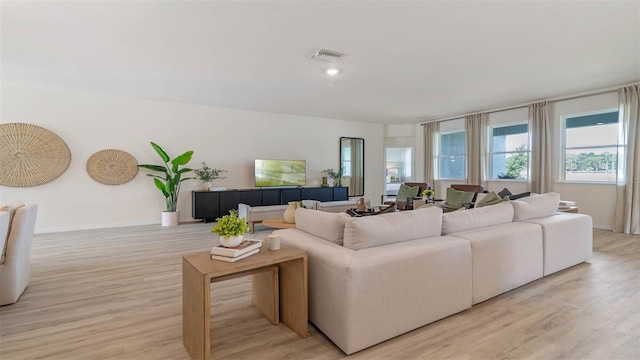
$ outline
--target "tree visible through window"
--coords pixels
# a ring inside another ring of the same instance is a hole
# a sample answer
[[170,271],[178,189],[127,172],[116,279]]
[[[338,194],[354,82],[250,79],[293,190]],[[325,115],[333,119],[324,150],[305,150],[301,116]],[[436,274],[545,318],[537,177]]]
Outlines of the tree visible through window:
[[616,178],[617,166],[618,111],[610,111],[601,113],[579,116],[565,117],[565,145],[564,180],[573,181],[614,182]]
[[492,179],[508,179],[525,180],[528,176],[529,155],[528,138],[528,124],[517,124],[492,128],[492,140],[491,144],[492,158]]

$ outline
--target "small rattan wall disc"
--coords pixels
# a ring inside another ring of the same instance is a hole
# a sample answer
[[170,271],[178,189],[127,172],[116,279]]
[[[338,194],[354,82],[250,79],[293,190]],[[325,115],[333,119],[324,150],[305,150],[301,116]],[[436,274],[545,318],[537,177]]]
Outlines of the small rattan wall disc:
[[65,172],[69,165],[71,157],[70,151],[66,144],[59,136],[47,129],[34,125],[23,123],[0,124],[0,185],[15,187],[29,187],[43,184],[52,181]]
[[86,167],[87,172],[92,179],[102,184],[109,185],[119,185],[127,182],[134,178],[138,171],[137,162],[135,158],[125,151],[113,149],[107,149],[96,152],[88,159]]

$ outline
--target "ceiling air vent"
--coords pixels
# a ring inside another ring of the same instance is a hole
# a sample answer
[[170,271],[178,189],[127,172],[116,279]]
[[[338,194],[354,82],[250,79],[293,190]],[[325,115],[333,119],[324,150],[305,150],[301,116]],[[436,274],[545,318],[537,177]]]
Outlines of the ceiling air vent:
[[345,54],[337,51],[326,49],[320,49],[309,57],[312,59],[328,62],[333,62],[337,61],[340,57],[344,56]]

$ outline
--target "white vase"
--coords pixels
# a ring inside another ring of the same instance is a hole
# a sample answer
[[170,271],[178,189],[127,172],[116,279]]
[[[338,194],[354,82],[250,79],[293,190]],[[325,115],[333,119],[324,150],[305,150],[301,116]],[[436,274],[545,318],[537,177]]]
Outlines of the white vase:
[[209,181],[203,181],[203,187],[204,191],[211,191],[209,190],[213,187],[213,183]]
[[291,201],[293,202],[288,202],[289,206],[287,208],[284,213],[284,221],[287,223],[295,223],[295,212],[298,206],[298,202],[296,201]]
[[179,211],[171,212],[163,211],[162,214],[162,218],[161,222],[162,226],[177,226],[179,223]]
[[239,235],[241,236],[231,236],[228,238],[223,237],[225,236],[220,236],[220,242],[223,246],[228,247],[234,247],[240,245],[241,242],[242,244],[243,239],[243,235]]

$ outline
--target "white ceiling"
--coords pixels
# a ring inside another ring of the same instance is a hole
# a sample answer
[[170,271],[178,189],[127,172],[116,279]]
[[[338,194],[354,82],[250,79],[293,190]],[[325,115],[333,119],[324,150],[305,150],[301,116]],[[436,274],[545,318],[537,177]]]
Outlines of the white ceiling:
[[[2,82],[36,86],[64,88],[149,99],[261,111],[393,124],[411,123],[523,103],[640,80],[640,1],[528,1],[524,2],[454,1],[286,1],[199,1],[128,1],[124,2],[94,1],[43,2],[1,1],[1,66]],[[332,79],[322,72],[330,65],[307,58],[321,46],[348,54],[335,64],[343,72]]]

